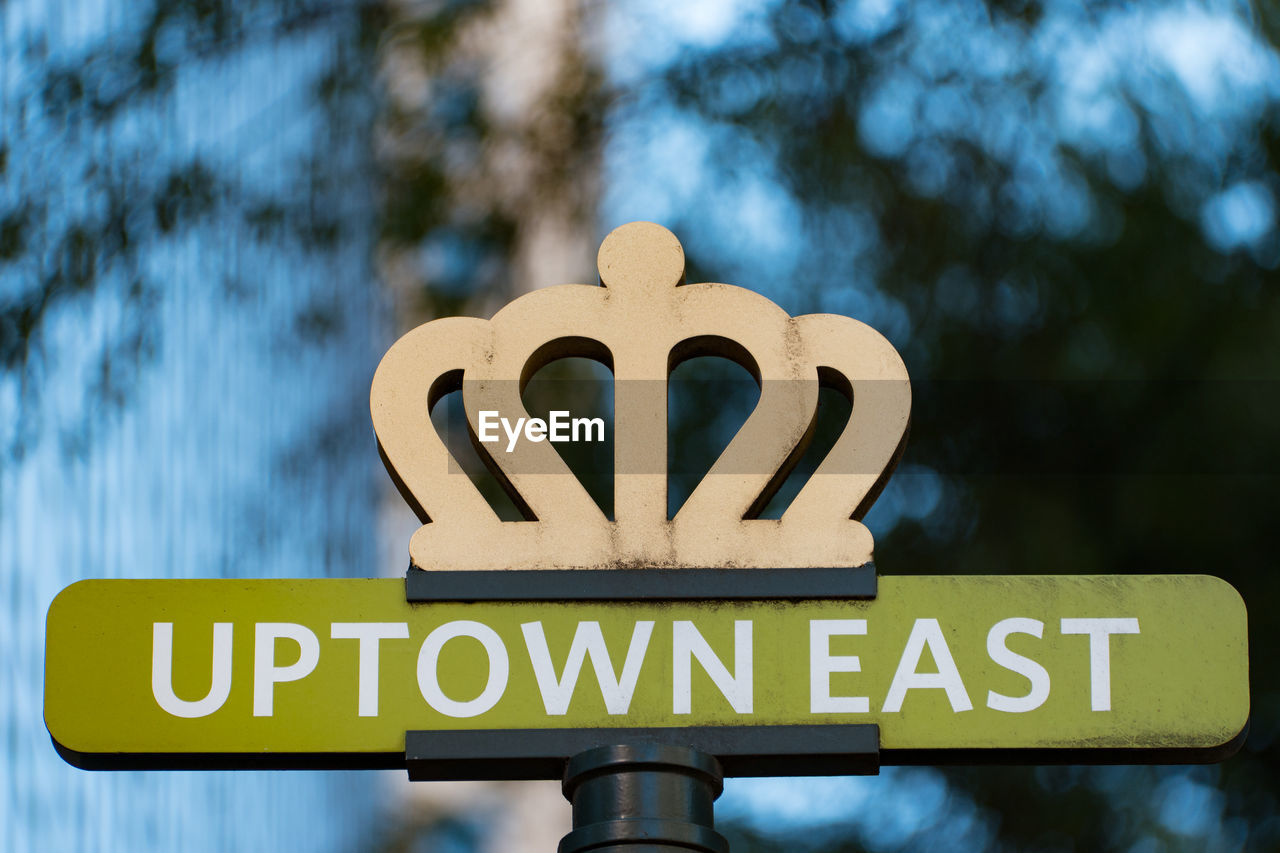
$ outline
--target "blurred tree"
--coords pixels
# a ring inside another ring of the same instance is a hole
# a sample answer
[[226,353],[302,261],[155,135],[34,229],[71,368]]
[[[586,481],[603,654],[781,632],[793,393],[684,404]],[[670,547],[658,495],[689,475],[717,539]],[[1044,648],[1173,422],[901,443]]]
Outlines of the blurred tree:
[[408,2],[395,5],[380,54],[388,99],[375,133],[375,146],[386,175],[379,268],[398,300],[400,322],[407,328],[434,317],[463,313],[490,313],[515,295],[538,286],[570,280],[594,268],[601,131],[606,110],[600,68],[591,47],[592,11],[576,2],[509,0],[502,2]]
[[[357,244],[342,220],[361,202],[357,188],[368,161],[363,133],[376,109],[370,96],[373,50],[385,20],[381,3],[320,0],[150,0],[117,10],[119,20],[88,21],[81,34],[52,41],[39,16],[16,18],[12,40],[24,53],[5,76],[0,170],[0,404],[12,405],[15,415],[0,426],[0,452],[21,455],[43,430],[38,405],[53,349],[45,337],[59,312],[83,310],[96,299],[113,304],[118,319],[102,341],[82,340],[79,357],[94,363],[79,425],[62,436],[66,449],[83,450],[90,423],[129,400],[164,331],[157,317],[165,290],[181,283],[158,279],[154,257],[190,237],[239,240],[242,245],[288,246],[304,258],[330,257]],[[250,115],[225,130],[234,138],[190,139],[192,94],[212,99],[216,92],[197,76],[255,61],[255,53],[289,43],[321,45],[313,54],[325,57],[305,72],[315,110],[309,131],[329,141],[323,156],[305,156],[270,184],[240,167],[261,147],[276,141],[252,137],[272,131],[266,115]],[[296,341],[316,343],[336,329],[337,309],[318,303],[295,319]],[[209,284],[224,289],[229,300],[244,300],[260,290],[250,269],[243,276]],[[174,115],[188,123],[175,129]]]

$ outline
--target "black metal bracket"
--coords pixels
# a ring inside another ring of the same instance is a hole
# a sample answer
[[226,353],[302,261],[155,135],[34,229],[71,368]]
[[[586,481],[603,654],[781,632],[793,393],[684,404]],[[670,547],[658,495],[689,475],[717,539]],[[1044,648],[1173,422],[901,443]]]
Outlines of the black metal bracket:
[[490,570],[439,571],[410,568],[406,575],[406,598],[410,603],[480,601],[764,600],[875,599],[878,581],[873,563],[853,568],[685,569],[642,568],[638,569]]
[[876,775],[879,771],[879,727],[873,723],[838,725],[785,725],[625,728],[457,730],[410,731],[406,733],[406,764],[410,780],[559,779],[570,757],[598,747],[622,744],[667,744],[687,747],[717,757],[726,776],[739,777],[786,775]]

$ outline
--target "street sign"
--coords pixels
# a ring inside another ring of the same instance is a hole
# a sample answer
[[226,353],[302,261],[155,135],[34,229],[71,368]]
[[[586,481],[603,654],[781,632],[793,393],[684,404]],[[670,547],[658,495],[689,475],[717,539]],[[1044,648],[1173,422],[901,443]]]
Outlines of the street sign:
[[[61,593],[48,612],[46,725],[68,760],[87,766],[405,766],[406,732],[486,732],[481,742],[519,758],[528,730],[666,729],[729,730],[765,752],[778,727],[822,727],[826,737],[878,724],[880,762],[1197,761],[1220,759],[1236,747],[1249,715],[1246,621],[1244,603],[1227,583],[1205,576],[1047,576],[881,577],[874,599],[407,602],[402,580],[124,580],[80,582]],[[794,773],[811,772],[799,758],[780,767]],[[565,572],[565,598],[573,598],[575,572]],[[539,775],[512,763],[512,776]],[[474,775],[445,768],[433,777]]]

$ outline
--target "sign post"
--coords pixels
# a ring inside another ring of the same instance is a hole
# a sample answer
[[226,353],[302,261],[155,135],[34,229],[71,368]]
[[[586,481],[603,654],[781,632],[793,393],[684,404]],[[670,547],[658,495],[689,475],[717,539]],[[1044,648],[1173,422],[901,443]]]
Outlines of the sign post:
[[[755,294],[725,285],[684,285],[681,247],[666,230],[639,222],[612,233],[600,251],[601,288],[568,285],[526,295],[487,321],[450,317],[413,330],[390,349],[372,382],[372,416],[387,469],[424,524],[411,539],[409,574],[401,580],[83,580],[60,593],[48,615],[45,717],[59,754],[83,768],[405,768],[411,779],[561,779],[575,819],[561,851],[665,849],[728,850],[711,817],[725,776],[875,774],[882,764],[1207,762],[1225,759],[1239,747],[1249,716],[1246,611],[1234,588],[1209,576],[877,576],[861,518],[893,469],[907,426],[911,394],[901,359],[881,336],[856,321],[824,314],[792,318]],[[720,354],[747,366],[762,384],[758,407],[679,513],[666,518],[666,378],[681,358]],[[569,355],[598,358],[615,372],[615,518],[606,518],[552,449],[557,421],[532,430],[518,392],[540,365]],[[430,407],[455,388],[462,391],[476,445],[529,518],[499,522],[429,424]],[[780,521],[756,518],[804,448],[821,385],[841,389],[854,400],[850,423]],[[484,429],[506,423],[509,443],[486,449]]]

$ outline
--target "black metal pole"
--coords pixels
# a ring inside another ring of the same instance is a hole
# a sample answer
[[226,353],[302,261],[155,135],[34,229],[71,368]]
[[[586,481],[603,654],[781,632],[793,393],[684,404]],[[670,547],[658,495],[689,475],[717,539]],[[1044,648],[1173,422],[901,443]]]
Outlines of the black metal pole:
[[723,771],[716,757],[684,746],[651,743],[597,747],[573,756],[567,763],[562,785],[564,794],[572,804],[573,830],[560,841],[559,853],[664,853],[672,850],[729,853],[728,841],[714,830],[713,803],[723,789]]

